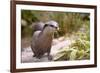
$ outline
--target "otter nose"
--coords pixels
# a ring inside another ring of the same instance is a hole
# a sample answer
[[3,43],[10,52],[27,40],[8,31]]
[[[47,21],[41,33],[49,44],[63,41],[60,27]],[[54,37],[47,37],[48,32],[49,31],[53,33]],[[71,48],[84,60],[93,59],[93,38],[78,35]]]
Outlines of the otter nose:
[[58,29],[59,31],[59,27],[55,27],[57,31]]
[[59,27],[55,28],[58,30],[59,30]]

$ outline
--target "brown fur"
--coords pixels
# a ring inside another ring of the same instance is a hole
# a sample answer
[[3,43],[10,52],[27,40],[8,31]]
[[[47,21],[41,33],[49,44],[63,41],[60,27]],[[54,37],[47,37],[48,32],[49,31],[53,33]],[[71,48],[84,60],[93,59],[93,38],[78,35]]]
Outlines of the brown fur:
[[52,45],[53,35],[53,31],[50,30],[52,30],[50,26],[50,28],[48,27],[47,27],[42,31],[37,31],[33,34],[31,46],[32,50],[34,54],[34,57],[41,58],[46,52],[48,56],[48,59],[51,59],[50,55],[51,45],[52,47],[51,43]]

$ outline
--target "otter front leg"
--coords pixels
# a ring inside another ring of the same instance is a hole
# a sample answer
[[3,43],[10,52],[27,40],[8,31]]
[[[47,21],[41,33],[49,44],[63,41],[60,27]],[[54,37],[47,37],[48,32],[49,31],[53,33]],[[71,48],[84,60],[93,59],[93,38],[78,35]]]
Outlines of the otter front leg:
[[44,53],[44,51],[42,50],[38,50],[37,54],[36,55],[37,58],[39,59],[43,57]]
[[50,49],[48,49],[47,54],[48,60],[52,60],[52,56],[50,54]]

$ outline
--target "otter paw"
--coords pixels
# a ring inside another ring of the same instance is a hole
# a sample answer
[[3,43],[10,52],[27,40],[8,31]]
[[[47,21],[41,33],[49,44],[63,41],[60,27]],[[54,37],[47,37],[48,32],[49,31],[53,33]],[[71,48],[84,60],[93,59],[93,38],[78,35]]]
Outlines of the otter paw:
[[48,60],[52,60],[53,58],[50,54],[48,57]]

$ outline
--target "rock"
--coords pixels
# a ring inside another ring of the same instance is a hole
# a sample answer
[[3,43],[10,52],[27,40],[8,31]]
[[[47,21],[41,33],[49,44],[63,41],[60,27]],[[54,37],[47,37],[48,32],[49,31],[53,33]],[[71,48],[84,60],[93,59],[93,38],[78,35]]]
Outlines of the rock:
[[69,46],[71,43],[71,41],[67,39],[68,40],[61,41],[61,42],[58,40],[53,40],[55,41],[55,45],[52,46],[50,55],[54,58],[52,60],[48,60],[47,54],[45,54],[42,58],[38,59],[35,57],[32,56],[34,55],[31,49],[31,47],[24,48],[24,51],[22,51],[21,60],[22,63],[26,63],[35,62],[48,62],[53,61],[56,54],[59,50],[60,49],[64,47]]

